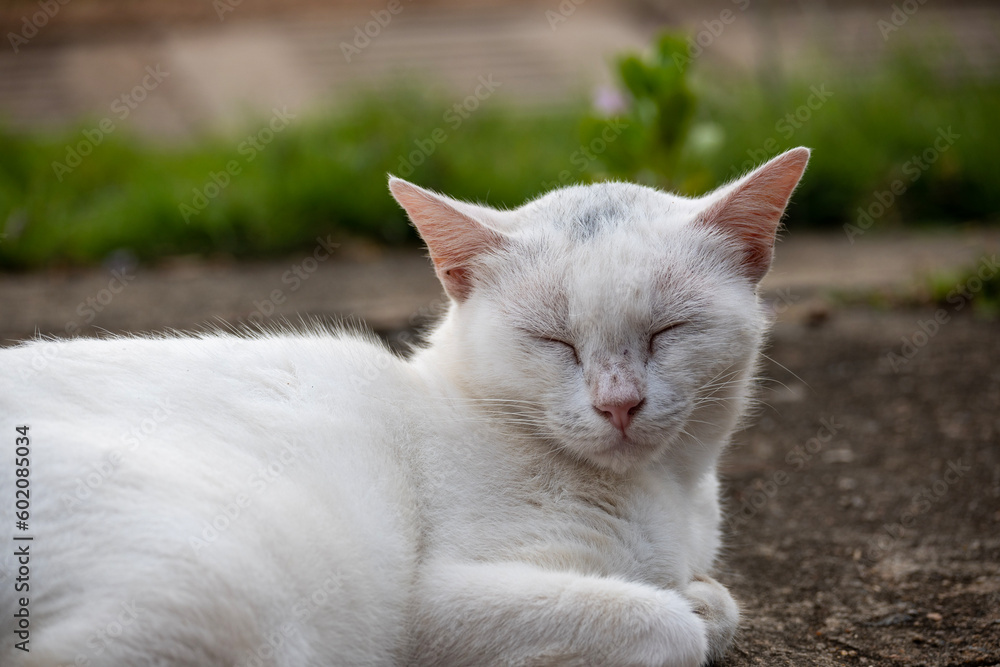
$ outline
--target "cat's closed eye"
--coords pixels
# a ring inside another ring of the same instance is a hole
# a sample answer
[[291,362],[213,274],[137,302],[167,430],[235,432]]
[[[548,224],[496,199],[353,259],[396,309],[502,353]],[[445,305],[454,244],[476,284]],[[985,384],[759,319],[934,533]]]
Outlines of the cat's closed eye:
[[546,336],[535,336],[538,340],[545,344],[560,347],[571,352],[576,363],[580,364],[580,358],[577,350],[574,345],[562,339]]
[[649,339],[649,354],[652,356],[655,350],[657,342],[667,337],[681,327],[689,323],[686,321],[677,321],[660,328],[652,334]]

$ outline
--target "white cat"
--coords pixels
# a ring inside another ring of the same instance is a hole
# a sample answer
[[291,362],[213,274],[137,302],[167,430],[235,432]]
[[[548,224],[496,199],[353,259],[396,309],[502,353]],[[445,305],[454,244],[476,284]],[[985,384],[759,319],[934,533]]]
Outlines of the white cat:
[[369,336],[339,331],[289,332],[37,341],[0,351],[0,548],[2,665],[275,665],[698,665],[724,654],[738,626],[737,605],[710,575],[720,543],[717,460],[744,409],[765,324],[755,288],[769,267],[778,220],[809,159],[799,147],[703,198],[689,199],[622,182],[564,188],[509,212],[461,203],[392,178],[389,186],[423,236],[452,306],[425,346],[402,360]]

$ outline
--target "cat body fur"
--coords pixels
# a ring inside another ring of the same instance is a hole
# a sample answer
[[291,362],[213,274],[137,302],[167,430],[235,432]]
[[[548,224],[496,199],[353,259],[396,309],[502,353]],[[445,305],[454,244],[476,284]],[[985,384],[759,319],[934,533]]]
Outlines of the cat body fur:
[[[720,544],[717,461],[745,408],[766,320],[755,293],[784,206],[809,153],[799,148],[703,199],[686,199],[623,183],[561,189],[514,211],[498,211],[447,199],[395,179],[390,186],[421,232],[453,305],[426,345],[404,361],[373,339],[341,330],[31,342],[0,352],[0,434],[28,423],[32,440],[31,654],[0,647],[4,665],[549,665],[699,665],[724,653],[739,623],[736,603],[711,576]],[[4,636],[10,638],[18,593],[0,586]],[[0,497],[14,498],[13,475],[0,478]],[[0,506],[5,531],[15,523],[10,502]],[[0,567],[14,573],[18,564],[5,552]]]
[[[32,501],[31,653],[10,651],[3,665],[62,665],[79,661],[89,665],[242,665],[271,643],[281,643],[266,664],[399,664],[399,628],[405,627],[408,601],[400,592],[412,588],[419,524],[403,450],[377,444],[404,442],[399,412],[408,370],[378,344],[350,337],[325,335],[271,335],[252,338],[215,335],[191,338],[80,340],[28,344],[5,352],[3,387],[18,391],[16,401],[6,392],[0,403],[3,429],[12,434],[16,424],[30,424]],[[336,380],[370,375],[374,357],[390,360],[369,393],[345,390]],[[17,372],[28,368],[42,346],[49,346],[46,370],[20,383]],[[5,625],[12,621],[13,586],[0,587]],[[11,550],[5,548],[3,570],[16,571]],[[355,611],[352,615],[324,613],[332,605]],[[9,474],[1,487],[13,497]],[[13,526],[10,502],[3,518]]]

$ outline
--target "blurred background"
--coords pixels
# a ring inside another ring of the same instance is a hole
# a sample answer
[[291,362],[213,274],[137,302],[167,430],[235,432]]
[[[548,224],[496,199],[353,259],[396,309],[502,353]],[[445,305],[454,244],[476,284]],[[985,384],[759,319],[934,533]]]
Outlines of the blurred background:
[[36,335],[94,335],[319,317],[363,320],[400,349],[447,306],[418,241],[386,189],[387,172],[457,197],[510,208],[562,184],[621,178],[698,196],[788,148],[804,144],[815,152],[792,203],[763,296],[776,321],[756,424],[740,434],[726,468],[730,509],[728,579],[747,609],[747,632],[726,664],[994,664],[1000,660],[1000,324],[1000,131],[1000,7],[997,3],[931,0],[715,0],[329,1],[301,0],[5,0],[0,11],[0,333],[4,345]]
[[144,262],[184,254],[261,257],[310,247],[319,232],[390,245],[413,243],[414,235],[385,191],[384,174],[391,172],[454,195],[512,207],[558,184],[619,177],[699,195],[789,147],[810,145],[817,153],[788,217],[789,229],[857,227],[843,232],[847,242],[903,227],[987,224],[997,221],[1000,136],[990,127],[1000,115],[998,12],[991,3],[718,1],[682,2],[575,0],[503,2],[347,2],[239,0],[8,0],[0,11],[6,46],[0,55],[0,267],[15,269],[94,264],[119,251]]

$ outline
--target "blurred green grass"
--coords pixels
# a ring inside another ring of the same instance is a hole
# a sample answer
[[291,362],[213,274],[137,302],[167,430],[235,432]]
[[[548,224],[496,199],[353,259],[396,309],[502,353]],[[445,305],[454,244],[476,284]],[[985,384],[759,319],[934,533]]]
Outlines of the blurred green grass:
[[[353,235],[398,244],[414,238],[386,186],[386,173],[398,171],[400,160],[439,127],[450,130],[441,113],[453,103],[445,97],[414,90],[399,91],[391,98],[373,92],[362,94],[341,113],[298,119],[259,150],[239,152],[247,137],[268,126],[265,120],[232,137],[210,138],[176,148],[150,144],[117,132],[108,135],[59,182],[52,162],[66,163],[67,145],[78,145],[83,129],[95,127],[93,121],[57,137],[0,130],[0,216],[7,236],[0,244],[0,266],[23,269],[58,262],[82,264],[96,262],[115,249],[125,249],[144,260],[175,254],[215,252],[245,257],[285,252],[309,244],[318,234]],[[565,113],[533,118],[522,124],[511,110],[483,108],[448,136],[411,177],[425,185],[441,187],[456,195],[512,205],[518,203],[527,191],[540,192],[542,178],[563,165],[562,157],[571,151],[574,132]],[[232,161],[240,168],[221,189],[211,184],[225,181],[226,165]],[[196,191],[216,195],[198,212]]]
[[[669,73],[670,59],[647,63],[648,70],[691,96],[680,118],[622,88],[619,108],[595,109],[587,99],[537,113],[504,106],[500,99],[487,99],[455,128],[454,117],[445,115],[457,100],[435,87],[394,82],[357,95],[334,111],[297,119],[248,160],[240,144],[267,125],[266,118],[233,136],[205,138],[175,146],[149,143],[119,131],[110,134],[60,180],[54,168],[97,122],[91,119],[60,133],[27,133],[0,127],[0,267],[11,269],[99,262],[112,252],[124,250],[143,260],[190,253],[266,256],[311,246],[319,235],[364,237],[388,244],[415,243],[415,236],[386,190],[385,175],[390,172],[461,198],[512,208],[558,184],[620,177],[698,195],[786,148],[803,145],[814,148],[813,160],[789,212],[789,227],[850,225],[886,191],[899,179],[906,188],[873,222],[872,229],[926,223],[996,222],[1000,204],[1000,136],[992,129],[1000,115],[1000,78],[961,67],[933,66],[909,49],[870,71],[851,71],[830,63],[796,74],[746,76],[694,64],[690,72]],[[912,158],[926,151],[947,127],[960,136],[914,179]],[[199,212],[181,208],[192,205],[232,160],[240,167]],[[669,133],[672,144],[657,147]],[[593,143],[604,132],[609,141]]]

